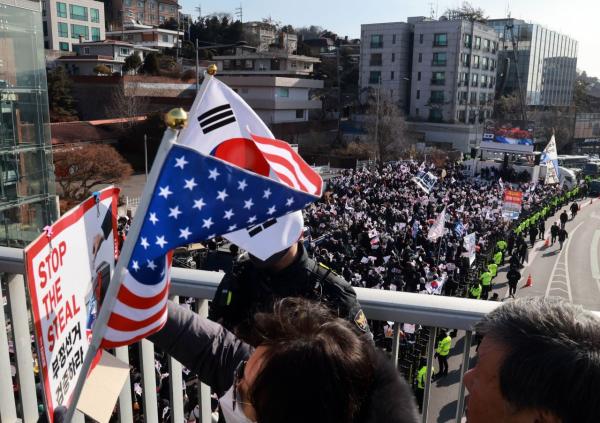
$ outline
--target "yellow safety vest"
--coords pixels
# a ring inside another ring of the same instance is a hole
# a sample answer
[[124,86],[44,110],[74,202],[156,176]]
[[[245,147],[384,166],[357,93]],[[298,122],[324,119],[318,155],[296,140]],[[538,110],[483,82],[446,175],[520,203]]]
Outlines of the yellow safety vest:
[[451,337],[448,335],[438,342],[438,346],[436,350],[437,353],[441,356],[446,356],[449,354],[451,346]]

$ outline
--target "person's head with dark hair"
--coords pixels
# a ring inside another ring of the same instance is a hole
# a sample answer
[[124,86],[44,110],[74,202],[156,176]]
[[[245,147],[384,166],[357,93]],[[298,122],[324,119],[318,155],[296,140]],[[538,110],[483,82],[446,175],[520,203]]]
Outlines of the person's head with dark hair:
[[234,389],[244,412],[250,420],[262,423],[327,422],[349,423],[355,421],[370,390],[374,372],[373,356],[374,350],[370,344],[360,337],[347,321],[335,317],[323,305],[298,298],[277,301],[273,313],[263,313],[255,315],[255,331],[259,340],[257,349],[237,374]]
[[518,422],[555,423],[591,423],[600,421],[600,402],[597,398],[600,387],[600,319],[591,313],[560,299],[526,298],[504,304],[487,315],[474,329],[484,337],[479,349],[479,359],[477,365],[465,374],[465,385],[469,391],[467,406],[467,418],[470,423]]

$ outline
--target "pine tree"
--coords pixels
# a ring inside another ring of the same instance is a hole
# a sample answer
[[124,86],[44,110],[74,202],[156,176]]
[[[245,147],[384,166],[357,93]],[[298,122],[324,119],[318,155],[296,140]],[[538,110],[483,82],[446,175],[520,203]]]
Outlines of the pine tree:
[[49,72],[47,76],[50,116],[51,122],[66,122],[78,120],[78,114],[75,105],[75,101],[71,94],[71,90],[72,84],[64,68],[59,66]]

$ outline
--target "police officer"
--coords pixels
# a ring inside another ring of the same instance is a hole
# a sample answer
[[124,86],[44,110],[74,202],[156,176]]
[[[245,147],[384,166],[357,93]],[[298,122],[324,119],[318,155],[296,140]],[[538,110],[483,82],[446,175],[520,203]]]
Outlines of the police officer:
[[440,378],[448,374],[448,356],[450,351],[451,345],[451,338],[446,330],[442,329],[440,333],[438,344],[436,350],[436,355],[440,369],[439,374]]
[[498,266],[499,266],[502,264],[503,260],[503,253],[502,251],[498,251],[494,254],[493,259],[494,263]]
[[357,300],[355,291],[349,283],[325,266],[308,257],[302,242],[298,242],[263,261],[251,256],[239,259],[234,265],[231,272],[225,274],[216,292],[209,311],[209,319],[220,323],[239,337],[250,344],[257,343],[252,338],[252,318],[256,312],[267,312],[271,310],[274,302],[278,299],[289,297],[302,297],[323,302],[341,317],[349,320],[360,333],[369,333],[368,321]]
[[550,229],[551,237],[551,244],[552,246],[555,242],[558,236],[559,231],[560,229],[557,222],[554,222]]
[[[488,298],[489,291],[491,290],[491,283],[492,279],[494,276],[491,270],[482,273],[480,277],[481,287],[480,297],[484,299]],[[488,270],[489,268],[492,265],[488,265]]]
[[480,299],[482,290],[482,287],[480,283],[476,283],[472,285],[469,291],[469,298],[476,299]]
[[[423,400],[424,396],[425,385],[427,370],[427,362],[426,358],[422,357],[419,364],[419,369],[417,373],[417,387],[415,395],[416,397],[420,413],[422,413]],[[435,367],[432,366],[431,376],[433,380],[435,372]]]

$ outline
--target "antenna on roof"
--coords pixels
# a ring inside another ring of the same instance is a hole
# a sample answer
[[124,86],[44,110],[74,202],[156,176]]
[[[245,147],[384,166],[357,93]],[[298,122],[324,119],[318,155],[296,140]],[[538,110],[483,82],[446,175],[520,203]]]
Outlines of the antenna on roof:
[[241,2],[240,5],[238,8],[235,8],[235,12],[234,13],[238,18],[241,23],[243,23],[243,10]]
[[435,15],[436,13],[434,7],[434,3],[432,2],[429,3],[430,9],[430,16],[429,16],[431,20],[435,20],[436,16]]
[[511,17],[510,4],[510,0],[507,0],[506,9],[506,14],[507,18],[510,18]]

